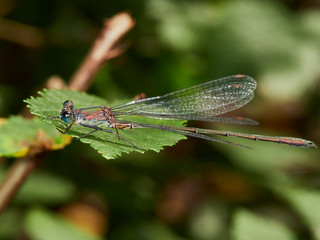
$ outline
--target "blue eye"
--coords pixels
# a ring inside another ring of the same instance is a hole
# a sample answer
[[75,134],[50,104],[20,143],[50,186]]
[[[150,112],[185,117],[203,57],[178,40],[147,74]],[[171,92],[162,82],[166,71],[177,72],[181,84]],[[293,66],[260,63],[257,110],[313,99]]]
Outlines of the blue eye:
[[73,120],[73,116],[70,112],[66,111],[64,113],[63,111],[60,115],[60,117],[64,122],[68,123],[71,123]]
[[73,102],[70,100],[68,100],[63,103],[63,108],[61,112],[60,111],[60,116],[58,117],[64,121],[64,122],[69,123],[73,122],[74,120],[73,106]]
[[73,109],[73,102],[71,100],[67,100],[63,103],[63,107],[68,107],[72,109]]

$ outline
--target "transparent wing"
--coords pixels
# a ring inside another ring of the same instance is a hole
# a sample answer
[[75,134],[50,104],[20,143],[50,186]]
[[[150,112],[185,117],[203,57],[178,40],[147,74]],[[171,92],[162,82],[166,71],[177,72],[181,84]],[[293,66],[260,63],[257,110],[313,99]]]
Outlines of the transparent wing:
[[[235,75],[218,79],[177,91],[161,96],[155,97],[132,101],[112,108],[112,112],[118,116],[123,115],[140,115],[153,118],[168,119],[178,119],[193,120],[214,121],[225,122],[222,117],[214,117],[216,116],[236,109],[241,107],[247,103],[253,98],[255,89],[257,85],[256,81],[251,77],[244,75]],[[232,118],[226,118],[228,122],[233,123],[256,124],[256,122],[250,119]]]

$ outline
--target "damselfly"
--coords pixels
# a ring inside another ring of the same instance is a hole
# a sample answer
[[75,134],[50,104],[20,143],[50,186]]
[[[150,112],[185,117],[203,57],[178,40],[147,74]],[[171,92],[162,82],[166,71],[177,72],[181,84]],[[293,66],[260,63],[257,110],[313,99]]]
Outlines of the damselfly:
[[120,139],[122,139],[135,148],[142,149],[120,135],[119,129],[149,128],[161,130],[217,142],[230,144],[242,147],[246,146],[236,143],[216,138],[207,135],[216,135],[236,137],[259,141],[264,141],[283,144],[298,147],[317,147],[314,143],[305,139],[289,137],[278,137],[249,134],[220,130],[206,129],[190,127],[178,127],[134,122],[122,120],[122,116],[134,115],[138,115],[150,118],[173,120],[174,119],[193,120],[240,124],[254,125],[259,124],[255,121],[247,118],[233,117],[223,117],[218,115],[226,113],[241,107],[246,104],[253,98],[257,83],[253,78],[245,75],[235,75],[218,79],[160,96],[136,100],[114,107],[101,106],[81,108],[75,108],[72,101],[68,100],[63,103],[63,108],[59,116],[65,123],[70,124],[64,131],[58,130],[64,134],[68,133],[74,123],[93,130],[79,138],[81,138],[91,134],[97,131],[102,131],[116,135]]

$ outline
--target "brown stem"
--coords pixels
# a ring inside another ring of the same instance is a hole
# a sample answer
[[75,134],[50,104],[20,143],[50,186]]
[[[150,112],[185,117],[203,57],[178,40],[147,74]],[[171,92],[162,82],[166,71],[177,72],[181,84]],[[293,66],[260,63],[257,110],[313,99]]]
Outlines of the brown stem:
[[83,62],[80,67],[71,79],[69,86],[70,89],[81,91],[88,89],[92,82],[94,77],[103,63],[109,59],[113,58],[117,56],[123,52],[122,47],[118,45],[122,37],[133,27],[135,23],[128,13],[120,13],[110,19],[105,21],[104,26],[99,37],[96,40],[90,52],[87,56]]
[[[86,90],[92,82],[93,78],[103,63],[109,59],[117,56],[123,52],[123,48],[117,45],[128,30],[129,31],[134,25],[134,20],[126,13],[120,13],[105,22],[104,27],[100,35],[95,42],[90,52],[82,64],[71,79],[69,88],[80,91]],[[40,143],[36,143],[33,149],[33,153],[30,149],[29,154],[24,158],[17,159],[0,185],[0,214],[15,195],[21,185],[28,176],[40,163],[44,158],[43,154],[51,148],[45,148],[46,144],[43,149],[39,149]]]
[[0,17],[0,39],[2,39],[19,44],[26,47],[42,47],[45,41],[45,37],[43,32],[37,28],[24,24],[3,18]]
[[15,195],[19,188],[31,172],[39,165],[42,160],[42,157],[27,157],[23,158],[17,159],[5,177],[0,186],[0,213],[5,209],[8,204]]

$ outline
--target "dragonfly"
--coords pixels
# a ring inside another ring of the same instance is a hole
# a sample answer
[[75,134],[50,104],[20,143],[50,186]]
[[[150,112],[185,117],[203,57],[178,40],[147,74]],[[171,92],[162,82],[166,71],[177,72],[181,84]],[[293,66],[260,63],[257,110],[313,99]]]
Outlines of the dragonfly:
[[64,131],[57,129],[63,134],[68,133],[74,123],[92,130],[88,133],[77,138],[82,138],[94,133],[94,132],[101,131],[115,135],[126,142],[133,147],[139,149],[145,149],[136,145],[122,136],[118,130],[123,130],[139,128],[147,128],[156,129],[198,138],[215,142],[230,144],[241,147],[250,148],[244,145],[214,137],[218,135],[228,137],[234,137],[247,139],[257,141],[263,141],[282,144],[297,147],[316,147],[314,142],[300,138],[291,137],[269,136],[234,132],[230,131],[208,129],[193,127],[179,127],[175,126],[151,124],[121,120],[126,116],[137,115],[155,119],[174,120],[191,120],[234,124],[255,125],[259,123],[249,118],[219,116],[222,114],[232,111],[241,107],[248,103],[254,96],[254,91],[257,86],[257,82],[250,76],[238,74],[213,80],[197,85],[160,96],[153,97],[134,100],[124,104],[113,107],[104,106],[100,106],[80,108],[75,108],[72,101],[68,100],[63,103],[63,107],[58,118],[69,124]]

